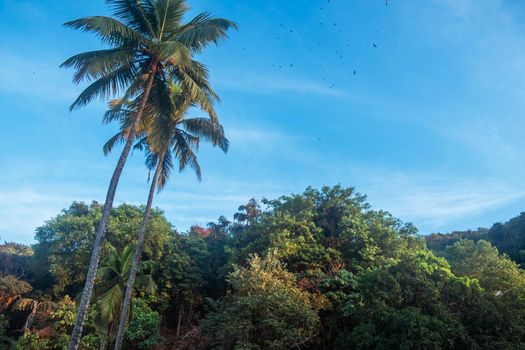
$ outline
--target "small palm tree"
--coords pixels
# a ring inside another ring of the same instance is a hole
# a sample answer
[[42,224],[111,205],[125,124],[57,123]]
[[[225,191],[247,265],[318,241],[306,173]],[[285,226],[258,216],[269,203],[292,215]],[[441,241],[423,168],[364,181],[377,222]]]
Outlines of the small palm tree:
[[[101,344],[100,349],[103,350],[107,347],[107,343],[113,340],[116,332],[123,299],[129,273],[132,263],[135,248],[132,244],[127,246],[119,253],[113,245],[109,245],[109,252],[103,261],[103,265],[98,269],[97,274],[98,284],[96,288],[97,301],[96,302],[96,323],[100,329],[101,335]],[[145,261],[140,268],[140,274],[137,278],[137,287],[149,293],[154,293],[156,289],[156,285],[151,276],[152,262]]]
[[183,23],[182,19],[188,8],[184,0],[106,0],[112,11],[114,17],[96,16],[83,18],[65,23],[66,26],[95,34],[111,48],[82,53],[72,57],[63,63],[61,67],[73,67],[76,71],[74,78],[75,83],[86,81],[92,82],[78,97],[71,106],[70,110],[86,105],[98,97],[104,99],[124,91],[125,100],[135,100],[134,119],[130,126],[124,147],[110,181],[100,221],[97,230],[88,272],[68,350],[76,350],[79,344],[92,293],[102,245],[118,182],[129,153],[134,142],[136,133],[151,94],[159,96],[167,96],[167,84],[164,79],[167,71],[197,100],[204,106],[208,100],[206,94],[200,87],[199,71],[191,68],[191,55],[203,51],[209,44],[216,43],[225,37],[228,29],[237,28],[236,24],[228,20],[212,18],[209,13],[201,13],[187,23]]

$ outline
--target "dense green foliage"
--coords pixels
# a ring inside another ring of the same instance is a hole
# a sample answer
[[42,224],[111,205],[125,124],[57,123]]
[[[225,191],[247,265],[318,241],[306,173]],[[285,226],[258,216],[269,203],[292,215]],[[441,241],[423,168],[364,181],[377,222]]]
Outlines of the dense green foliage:
[[[160,210],[155,210],[147,232],[143,260],[150,266],[140,274],[155,284],[155,289],[144,289],[138,284],[134,295],[132,316],[126,334],[125,349],[148,349],[156,346],[181,349],[515,349],[525,347],[525,273],[520,266],[519,249],[510,249],[506,239],[518,244],[525,231],[520,229],[522,216],[505,224],[466,233],[420,237],[413,226],[401,222],[386,212],[372,210],[363,197],[350,188],[335,186],[265,201],[259,205],[254,199],[242,206],[231,222],[223,217],[206,227],[195,226],[185,233],[175,232]],[[10,243],[1,247],[0,307],[4,310],[0,323],[0,342],[22,349],[60,349],[66,344],[75,319],[75,298],[80,291],[100,210],[99,204],[74,204],[36,230],[36,244],[31,248]],[[100,327],[100,312],[114,304],[100,301],[107,291],[125,284],[126,260],[144,209],[124,204],[113,210],[100,271],[111,268],[115,275],[99,274],[95,298],[82,341],[81,349],[99,349],[108,328]],[[114,322],[110,312],[105,321]]]
[[[92,243],[95,235],[95,228],[100,218],[102,206],[95,202],[89,205],[75,202],[67,209],[41,227],[37,228],[34,238],[39,242],[34,247],[34,257],[43,273],[49,273],[51,278],[49,284],[40,286],[40,288],[52,287],[54,293],[61,293],[66,292],[73,295],[80,291],[89,261]],[[119,251],[133,243],[137,229],[142,219],[142,212],[139,208],[125,204],[113,209],[107,231],[107,242]],[[144,253],[148,260],[157,260],[161,258],[163,247],[173,234],[171,226],[163,217],[161,212],[153,211],[144,248]],[[109,245],[105,249],[104,255],[108,253]]]
[[475,241],[484,240],[490,243],[497,248],[500,253],[508,255],[512,260],[521,265],[525,262],[525,212],[522,212],[521,214],[504,223],[496,223],[490,229],[482,228],[478,228],[477,230],[457,231],[451,233],[445,234],[440,233],[432,234],[426,237],[428,248],[434,251],[439,252],[443,251],[446,247],[452,245],[459,240],[466,239]]
[[151,348],[157,344],[161,343],[162,339],[160,335],[160,317],[158,312],[152,310],[144,300],[136,299],[133,303],[133,316],[126,333],[126,337],[131,344],[135,345],[138,349]]
[[232,349],[236,348],[255,349],[277,349],[296,348],[314,336],[319,325],[319,318],[317,314],[320,305],[316,295],[300,288],[296,283],[294,275],[287,271],[274,253],[270,252],[264,260],[255,254],[250,260],[247,268],[236,267],[229,275],[228,280],[233,290],[216,306],[214,311],[204,325],[204,330],[212,335],[213,343],[217,348]]

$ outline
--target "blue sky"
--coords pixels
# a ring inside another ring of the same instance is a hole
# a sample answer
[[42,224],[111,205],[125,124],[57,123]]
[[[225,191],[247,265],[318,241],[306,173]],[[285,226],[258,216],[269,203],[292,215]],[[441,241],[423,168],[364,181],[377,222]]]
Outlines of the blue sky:
[[[176,228],[183,230],[194,224],[205,224],[223,214],[229,217],[248,199],[302,192],[306,186],[336,185],[353,186],[367,195],[372,206],[414,223],[422,233],[487,226],[512,217],[525,209],[525,35],[525,3],[515,0],[390,0],[388,6],[381,0],[277,0],[233,1],[191,0],[192,14],[204,9],[239,22],[240,31],[231,33],[230,40],[198,57],[211,69],[212,81],[223,102],[217,108],[232,145],[228,155],[204,146],[199,154],[204,178],[200,184],[190,172],[173,177],[166,190],[155,200]],[[108,14],[103,1],[0,0],[0,147],[0,237],[5,240],[32,243],[34,230],[74,200],[103,200],[116,158],[103,156],[101,146],[115,131],[117,126],[102,126],[100,118],[106,106],[100,102],[70,114],[67,108],[82,89],[71,84],[72,71],[58,69],[59,64],[73,54],[100,47],[97,41],[88,35],[62,27],[63,22],[87,15]],[[142,154],[135,152],[127,164],[115,202],[144,203],[148,184]]]

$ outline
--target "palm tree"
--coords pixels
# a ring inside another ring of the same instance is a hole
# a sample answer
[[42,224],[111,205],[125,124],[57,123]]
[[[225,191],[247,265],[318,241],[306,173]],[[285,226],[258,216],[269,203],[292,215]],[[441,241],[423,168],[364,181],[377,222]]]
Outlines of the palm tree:
[[[100,329],[101,337],[101,342],[100,349],[105,350],[107,343],[113,339],[116,333],[118,317],[120,313],[125,290],[130,269],[132,265],[133,253],[136,248],[132,245],[128,245],[119,253],[113,245],[108,245],[110,251],[103,261],[103,265],[98,269],[97,274],[98,284],[96,290],[98,296],[96,303],[96,323]],[[155,292],[156,286],[151,276],[152,262],[144,261],[141,265],[141,274],[137,277],[138,281],[137,285],[142,289],[149,293]]]
[[140,123],[150,95],[155,90],[160,97],[166,87],[165,72],[169,71],[203,106],[208,102],[206,94],[200,89],[198,71],[181,70],[191,63],[191,55],[202,51],[211,43],[217,43],[225,37],[228,29],[237,28],[236,24],[228,20],[212,18],[209,13],[201,13],[187,23],[182,23],[182,19],[188,8],[184,0],[106,0],[114,17],[96,16],[83,18],[65,23],[66,26],[92,33],[99,37],[103,43],[109,45],[109,49],[91,51],[75,55],[63,63],[62,67],[75,67],[74,83],[85,81],[92,82],[78,97],[71,106],[70,110],[84,106],[98,97],[104,99],[125,90],[125,100],[134,100],[136,105],[133,123],[129,129],[124,148],[115,167],[108,189],[101,217],[96,234],[89,267],[77,315],[75,326],[72,332],[68,350],[76,350],[79,344],[91,297],[107,225],[119,179],[135,138],[135,133]]
[[[150,171],[155,169],[151,182],[147,203],[140,228],[137,237],[137,245],[135,251],[134,258],[127,284],[126,292],[121,311],[119,326],[114,349],[120,350],[128,318],[134,284],[140,262],[145,232],[149,221],[154,194],[156,189],[160,192],[164,187],[169,179],[175,157],[178,161],[179,171],[183,171],[188,166],[194,169],[199,180],[201,179],[201,170],[195,153],[202,139],[211,143],[226,152],[229,144],[222,127],[215,118],[186,118],[186,113],[189,108],[198,104],[190,95],[176,85],[172,84],[171,106],[160,106],[158,112],[160,116],[153,119],[153,123],[147,133],[139,142],[136,147],[146,150],[147,156],[146,163]],[[125,130],[114,136],[118,138],[128,132]],[[110,152],[112,145],[107,145],[106,150]]]

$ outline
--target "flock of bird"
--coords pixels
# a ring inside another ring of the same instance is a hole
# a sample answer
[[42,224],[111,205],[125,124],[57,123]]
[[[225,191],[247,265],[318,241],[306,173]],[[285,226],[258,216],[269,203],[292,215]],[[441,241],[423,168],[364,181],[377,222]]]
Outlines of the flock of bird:
[[[287,36],[294,35],[296,29],[290,27],[280,22],[279,27],[279,31],[274,40],[279,41],[286,40]],[[329,21],[318,21],[318,26],[333,33],[342,33],[343,31],[337,22]],[[343,69],[345,61],[344,49],[350,47],[350,43],[346,42],[343,47],[333,51],[334,55],[333,57],[337,60],[341,60],[339,67]],[[325,36],[310,43],[309,47],[307,49],[308,53],[312,53],[318,48],[323,47],[329,40],[328,36]],[[275,62],[270,64],[274,70],[294,69],[297,66],[293,63],[281,63]],[[331,63],[326,63],[325,66],[321,63],[317,63],[317,69],[322,69],[325,67],[335,67],[332,61]],[[350,69],[350,74],[357,78],[358,70],[356,67]],[[379,46],[377,42],[372,41],[369,46],[373,49],[378,49]],[[336,83],[332,83],[326,86],[330,89],[336,88]],[[319,11],[326,11],[324,6],[319,7]],[[321,75],[321,80],[325,81],[327,79]],[[388,5],[388,0],[385,0],[385,4]],[[247,48],[243,46],[243,50],[247,50]],[[328,0],[328,5],[330,5],[330,0]],[[376,34],[380,33],[376,30]]]

